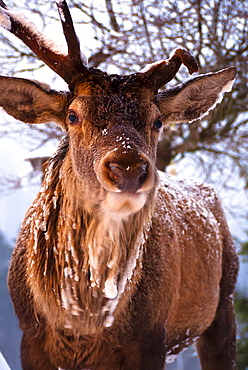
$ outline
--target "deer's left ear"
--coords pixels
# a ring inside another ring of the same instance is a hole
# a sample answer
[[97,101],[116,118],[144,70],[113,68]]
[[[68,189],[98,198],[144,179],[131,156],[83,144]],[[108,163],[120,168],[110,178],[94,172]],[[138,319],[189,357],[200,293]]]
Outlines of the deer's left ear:
[[166,124],[184,122],[190,122],[203,117],[221,101],[224,92],[228,92],[231,90],[236,74],[236,67],[231,67],[215,73],[209,73],[195,77],[182,84],[158,94],[156,96],[154,101],[164,117],[163,122]]
[[69,101],[69,97],[67,93],[61,93],[50,89],[48,85],[40,83],[36,81],[20,78],[8,77],[0,76],[0,106],[9,114],[20,121],[28,123],[44,123],[54,121],[63,127],[65,114]]

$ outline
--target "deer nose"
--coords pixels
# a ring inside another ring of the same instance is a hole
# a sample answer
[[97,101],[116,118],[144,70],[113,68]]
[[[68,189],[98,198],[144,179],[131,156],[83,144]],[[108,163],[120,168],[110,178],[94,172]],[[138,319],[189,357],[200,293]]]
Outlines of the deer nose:
[[107,164],[108,172],[108,177],[113,183],[120,191],[127,192],[136,193],[142,186],[144,184],[147,177],[147,173],[148,163],[142,161],[142,162],[130,165],[124,164],[126,163],[111,162]]
[[137,193],[151,189],[154,179],[154,173],[152,165],[147,155],[138,151],[134,150],[129,152],[115,151],[110,152],[104,157],[102,159],[96,169],[96,173],[99,180],[105,189],[112,192],[120,192]]

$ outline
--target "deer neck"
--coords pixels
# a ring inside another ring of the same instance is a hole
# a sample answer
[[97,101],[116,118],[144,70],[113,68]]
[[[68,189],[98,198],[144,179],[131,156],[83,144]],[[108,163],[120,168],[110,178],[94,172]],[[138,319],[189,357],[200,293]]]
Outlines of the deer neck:
[[[91,212],[86,211],[82,205],[75,206],[75,199],[72,197],[63,197],[64,204],[61,204],[61,228],[68,230],[67,236],[68,244],[63,244],[64,248],[63,254],[66,254],[68,250],[73,251],[74,259],[67,258],[68,261],[72,261],[73,266],[69,267],[69,271],[74,271],[74,276],[68,283],[70,291],[72,285],[79,285],[81,291],[85,292],[84,297],[88,297],[88,305],[93,315],[100,302],[101,306],[100,312],[104,320],[102,325],[107,326],[113,325],[114,315],[120,301],[127,301],[132,292],[136,289],[140,276],[140,272],[142,265],[142,259],[144,247],[150,227],[152,211],[152,199],[154,195],[152,193],[144,208],[139,212],[124,219],[116,215],[104,214],[96,209]],[[64,307],[70,306],[64,297]],[[69,208],[72,213],[67,213]],[[83,257],[82,261],[79,256]]]
[[[135,290],[140,277],[143,250],[150,227],[154,194],[150,194],[146,203],[142,210],[124,219],[102,214],[98,212],[88,212],[83,205],[83,201],[75,200],[75,192],[70,191],[75,184],[75,180],[63,184],[64,177],[57,173],[54,168],[50,168],[44,181],[43,187],[32,208],[33,215],[36,221],[31,232],[34,238],[31,242],[28,254],[29,260],[33,261],[28,268],[30,271],[29,276],[36,281],[35,285],[30,282],[39,307],[44,311],[51,312],[48,305],[53,302],[61,312],[61,322],[68,322],[62,317],[69,317],[80,318],[94,329],[95,319],[100,326],[108,326],[112,325],[120,300],[127,302],[130,295]],[[50,167],[55,166],[52,161]],[[52,179],[49,173],[54,174]],[[45,300],[49,309],[46,308]],[[125,307],[125,303],[120,306]]]

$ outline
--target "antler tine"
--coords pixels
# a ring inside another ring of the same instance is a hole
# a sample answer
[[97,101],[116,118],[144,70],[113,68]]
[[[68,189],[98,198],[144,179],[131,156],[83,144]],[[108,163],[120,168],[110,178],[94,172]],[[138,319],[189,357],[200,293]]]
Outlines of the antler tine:
[[198,71],[198,66],[196,61],[194,57],[187,50],[178,48],[174,52],[170,58],[166,60],[162,60],[154,63],[144,68],[141,72],[143,76],[149,79],[156,89],[158,89],[170,81],[171,81],[178,71],[181,65],[184,64],[188,69],[190,74]]
[[67,43],[68,49],[68,54],[73,66],[75,70],[81,73],[87,71],[87,61],[82,59],[80,48],[80,44],[74,28],[73,22],[71,16],[68,6],[65,0],[57,0],[56,3],[58,8],[61,21],[65,38]]
[[[0,0],[0,10],[1,26],[16,36],[26,44],[37,56],[39,58],[56,73],[62,77],[70,85],[74,76],[75,78],[75,65],[78,67],[74,57],[72,57],[72,53],[75,43],[69,42],[69,55],[63,53],[55,43],[51,40],[50,40],[37,30],[34,24],[25,19],[23,15],[11,11],[2,0]],[[66,39],[70,38],[71,30]],[[79,49],[79,43],[77,47]]]

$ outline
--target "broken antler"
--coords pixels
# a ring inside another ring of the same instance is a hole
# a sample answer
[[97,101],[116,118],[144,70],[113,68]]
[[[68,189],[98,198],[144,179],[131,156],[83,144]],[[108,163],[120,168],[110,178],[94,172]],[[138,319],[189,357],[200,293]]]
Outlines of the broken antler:
[[198,66],[196,61],[189,51],[180,48],[176,49],[170,58],[166,60],[162,60],[149,65],[144,68],[141,72],[144,76],[150,80],[154,86],[158,89],[170,81],[171,81],[178,71],[181,65],[184,64],[188,69],[190,74],[198,71]]

